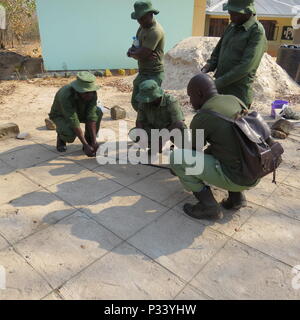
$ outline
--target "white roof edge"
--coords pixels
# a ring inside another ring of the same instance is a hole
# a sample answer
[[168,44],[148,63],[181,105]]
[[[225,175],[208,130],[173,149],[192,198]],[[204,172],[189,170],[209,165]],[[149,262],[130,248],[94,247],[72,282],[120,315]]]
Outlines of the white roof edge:
[[[271,14],[264,14],[262,15],[255,15],[258,17],[270,17],[287,18],[291,18],[291,19],[295,16],[293,15],[288,16],[290,15]],[[229,16],[229,14],[224,12],[214,12],[206,11],[206,14],[209,15],[216,15]]]
[[228,2],[228,0],[223,0],[219,2],[214,5],[209,7],[210,10],[214,10],[221,4],[225,4],[223,3]]

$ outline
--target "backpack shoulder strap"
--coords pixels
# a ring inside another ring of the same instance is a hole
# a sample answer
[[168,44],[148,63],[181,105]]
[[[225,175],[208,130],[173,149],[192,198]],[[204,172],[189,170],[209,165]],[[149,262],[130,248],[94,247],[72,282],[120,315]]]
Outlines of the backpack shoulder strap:
[[239,103],[242,109],[242,112],[244,112],[248,113],[249,109],[243,101],[237,97],[235,97]]

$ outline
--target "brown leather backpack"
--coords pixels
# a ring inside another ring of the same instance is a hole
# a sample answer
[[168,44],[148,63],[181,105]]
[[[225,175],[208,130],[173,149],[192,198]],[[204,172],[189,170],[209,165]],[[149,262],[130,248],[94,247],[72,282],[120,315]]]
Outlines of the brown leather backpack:
[[202,113],[208,113],[232,123],[233,129],[239,141],[241,147],[241,151],[243,159],[242,164],[242,174],[251,181],[255,181],[273,172],[273,183],[276,183],[276,170],[282,161],[281,155],[285,152],[282,145],[271,138],[271,131],[267,123],[263,119],[260,114],[256,112],[252,112],[246,115],[241,115],[234,120],[214,111],[206,110],[198,110]]

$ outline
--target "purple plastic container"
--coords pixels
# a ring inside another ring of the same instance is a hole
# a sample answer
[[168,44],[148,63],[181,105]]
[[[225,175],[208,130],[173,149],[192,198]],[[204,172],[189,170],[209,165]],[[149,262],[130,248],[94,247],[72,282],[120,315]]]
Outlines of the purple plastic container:
[[276,100],[272,103],[271,114],[271,118],[272,116],[275,120],[276,116],[275,109],[282,109],[283,105],[287,104],[290,102],[283,100]]

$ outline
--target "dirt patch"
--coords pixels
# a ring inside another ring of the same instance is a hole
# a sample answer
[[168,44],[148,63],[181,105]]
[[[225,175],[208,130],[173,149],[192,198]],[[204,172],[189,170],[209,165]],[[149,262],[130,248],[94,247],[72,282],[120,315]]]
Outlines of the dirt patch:
[[39,41],[28,41],[30,42],[25,42],[21,44],[16,45],[14,48],[7,48],[8,51],[12,51],[20,54],[24,56],[29,56],[33,58],[40,58],[42,57],[42,53],[41,46]]
[[12,83],[2,82],[0,80],[0,104],[3,104],[4,102],[4,97],[6,97],[12,95],[15,91],[17,87],[17,85],[16,83]]
[[289,103],[295,105],[299,105],[300,103],[300,94],[291,94],[293,95],[289,95],[283,96],[285,95],[279,96],[277,96],[277,99],[280,99],[288,101]]
[[117,88],[120,92],[124,92],[128,93],[132,92],[132,85],[128,83],[124,82],[124,79],[115,79],[106,83],[106,85],[112,87]]

